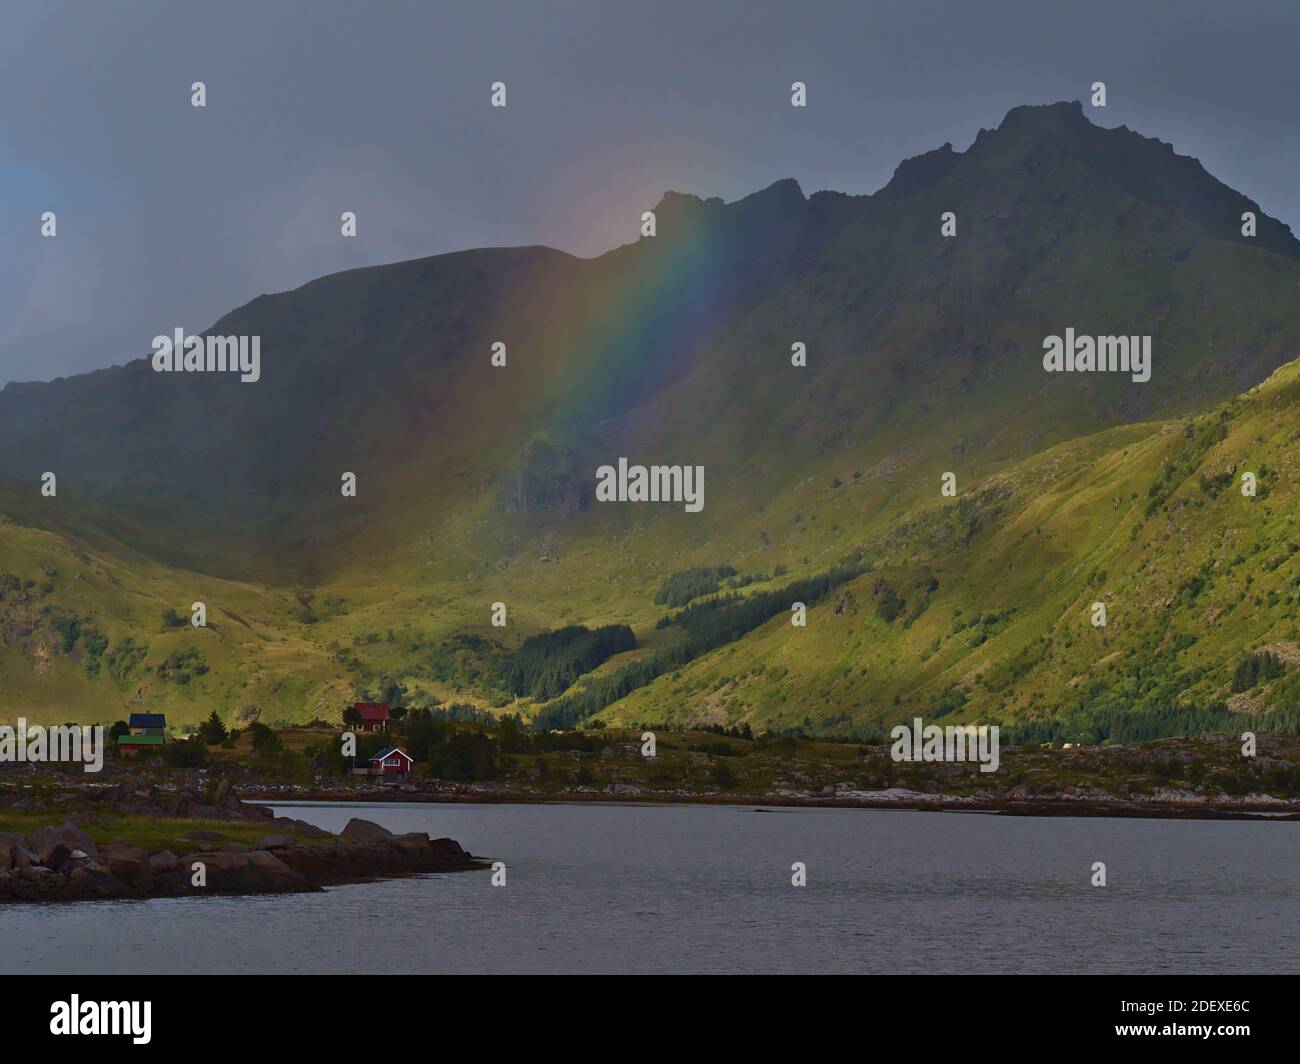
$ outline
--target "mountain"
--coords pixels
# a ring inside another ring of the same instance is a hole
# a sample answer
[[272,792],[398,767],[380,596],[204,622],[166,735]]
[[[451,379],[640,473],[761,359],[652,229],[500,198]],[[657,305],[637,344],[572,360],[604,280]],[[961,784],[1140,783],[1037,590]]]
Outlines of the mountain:
[[[788,179],[734,203],[669,192],[655,208],[656,234],[588,261],[541,247],[478,250],[336,274],[232,310],[206,334],[260,336],[262,377],[153,371],[148,359],[48,384],[9,385],[0,396],[0,570],[12,577],[0,606],[0,682],[30,715],[119,717],[127,706],[165,707],[177,720],[256,709],[279,720],[331,715],[352,692],[405,684],[411,699],[504,706],[559,722],[595,709],[619,721],[703,719],[830,732],[864,731],[923,710],[1052,726],[1129,717],[1195,731],[1233,707],[1288,714],[1286,675],[1264,682],[1277,696],[1227,689],[1247,652],[1288,643],[1285,541],[1294,463],[1294,366],[1300,347],[1300,246],[1287,228],[1162,142],[1090,124],[1078,103],[1017,108],[960,154],[949,145],[901,164],[889,184],[870,196],[804,192]],[[705,508],[596,501],[595,470],[618,461],[705,467]],[[1151,380],[1120,373],[1045,373],[1043,339],[1066,332],[1151,336]],[[639,645],[589,669],[591,653],[523,640],[565,626],[631,625]],[[696,603],[734,591],[749,613],[728,602],[663,626],[662,585],[707,589],[716,566],[729,570]],[[545,708],[501,686],[540,654],[551,672],[537,692],[566,691]],[[790,587],[819,591],[805,630],[763,612]],[[1137,656],[1178,648],[1158,682],[1123,672]],[[1221,477],[1255,464],[1261,493],[1248,501]],[[197,601],[210,611],[204,631],[161,621]],[[1110,605],[1108,626],[1093,630],[1086,612],[1098,599]],[[1095,672],[1097,659],[1116,654],[1121,676]],[[43,472],[58,473],[57,497],[40,495]],[[493,602],[508,607],[505,629],[489,624]],[[1241,235],[1242,212],[1258,215],[1256,236]],[[956,236],[939,234],[944,212],[956,214]],[[356,474],[356,498],[340,494],[343,474]],[[955,474],[956,499],[938,492],[946,472]],[[792,344],[806,345],[807,366],[791,365]],[[496,341],[508,348],[506,367],[490,363]],[[1200,578],[1193,605],[1177,588]],[[835,569],[833,588],[806,583]]]

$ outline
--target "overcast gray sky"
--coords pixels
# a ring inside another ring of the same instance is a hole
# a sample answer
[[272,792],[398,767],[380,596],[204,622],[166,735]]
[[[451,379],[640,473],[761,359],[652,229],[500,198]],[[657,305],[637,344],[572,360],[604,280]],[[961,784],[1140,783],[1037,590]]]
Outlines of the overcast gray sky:
[[[588,256],[636,238],[640,214],[670,189],[733,199],[791,175],[812,191],[872,192],[885,183],[900,160],[950,141],[960,150],[1017,104],[1086,98],[1092,81],[1106,81],[1110,105],[1090,118],[1157,136],[1300,231],[1300,2],[1286,0],[1052,3],[1048,0],[851,2],[832,0],[476,0],[472,2],[74,2],[0,0],[0,381],[54,378],[142,356],[155,336],[179,325],[196,332],[260,293],[286,290],[329,272],[476,246],[543,243]],[[788,106],[794,79],[808,83],[807,110]],[[339,214],[357,211],[359,236],[339,236]],[[57,212],[58,237],[40,237],[40,214]],[[507,84],[507,108],[489,107],[489,85]],[[208,107],[191,108],[190,85],[207,84]]]

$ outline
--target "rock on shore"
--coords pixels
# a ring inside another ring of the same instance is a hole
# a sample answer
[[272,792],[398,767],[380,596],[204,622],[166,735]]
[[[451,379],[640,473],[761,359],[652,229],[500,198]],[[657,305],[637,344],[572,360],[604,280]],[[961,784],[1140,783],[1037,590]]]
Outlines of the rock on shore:
[[[155,854],[120,841],[99,847],[73,822],[42,828],[25,837],[11,833],[0,833],[0,901],[63,901],[213,894],[286,893],[318,890],[327,885],[361,881],[375,877],[486,868],[453,840],[416,833],[397,836],[374,823],[353,819],[338,837],[290,818],[272,818],[267,822],[285,829],[262,838],[255,849],[231,844],[217,850],[208,838],[206,846],[182,855],[166,850]],[[309,828],[306,839],[285,833]],[[194,885],[199,865],[205,882],[200,886]],[[219,835],[215,832],[195,832],[191,835]]]

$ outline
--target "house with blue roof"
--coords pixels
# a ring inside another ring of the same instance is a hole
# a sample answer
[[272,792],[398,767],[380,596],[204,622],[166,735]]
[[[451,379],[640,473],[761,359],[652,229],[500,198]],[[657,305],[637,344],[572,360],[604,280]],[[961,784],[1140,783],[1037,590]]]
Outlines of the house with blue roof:
[[120,753],[134,753],[145,747],[165,746],[165,715],[154,713],[132,713],[128,719],[129,734],[118,737],[117,746]]

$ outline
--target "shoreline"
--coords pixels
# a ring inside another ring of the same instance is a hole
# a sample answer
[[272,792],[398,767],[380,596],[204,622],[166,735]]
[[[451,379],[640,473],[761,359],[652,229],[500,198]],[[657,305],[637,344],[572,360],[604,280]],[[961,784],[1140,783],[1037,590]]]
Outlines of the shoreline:
[[[405,835],[386,840],[348,846],[347,840],[319,845],[284,845],[249,851],[204,850],[182,856],[129,853],[129,846],[101,851],[103,859],[97,862],[91,854],[72,859],[75,867],[65,871],[35,864],[0,873],[0,903],[46,903],[103,900],[147,900],[156,898],[237,896],[318,892],[328,887],[410,876],[488,869],[490,865],[461,849],[454,840]],[[199,863],[205,868],[206,885],[195,887],[190,879]]]
[[217,789],[219,805],[196,805],[197,792],[111,791],[60,809],[0,808],[0,824],[17,830],[0,830],[0,903],[49,902],[317,892],[331,886],[404,876],[488,869],[490,865],[466,851],[452,838],[433,838],[423,832],[396,834],[371,821],[353,817],[337,834],[302,820],[276,815],[271,808],[242,801],[224,779]]
[[331,805],[408,803],[413,804],[607,804],[769,806],[781,808],[832,808],[929,812],[966,812],[1016,816],[1056,816],[1094,818],[1231,820],[1300,822],[1300,803],[1275,802],[1191,803],[1145,799],[1014,799],[970,798],[931,794],[906,796],[838,798],[831,796],[765,795],[655,795],[643,793],[559,792],[552,794],[504,790],[471,790],[447,791],[413,790],[356,792],[345,789],[303,788],[290,792],[253,788],[244,791],[244,800],[265,805],[304,803]]

